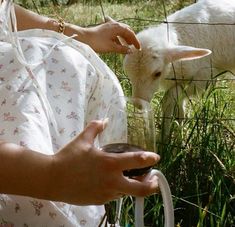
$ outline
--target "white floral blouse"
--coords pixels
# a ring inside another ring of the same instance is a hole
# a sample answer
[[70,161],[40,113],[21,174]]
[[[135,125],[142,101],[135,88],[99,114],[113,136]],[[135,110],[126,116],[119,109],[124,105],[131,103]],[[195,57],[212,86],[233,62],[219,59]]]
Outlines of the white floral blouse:
[[[49,155],[55,152],[83,130],[84,126],[92,119],[101,119],[111,99],[124,94],[115,75],[96,54],[93,50],[86,45],[52,31],[40,30],[29,30],[16,33],[10,33],[8,16],[12,12],[11,1],[5,0],[0,6],[0,139],[18,144]],[[81,226],[94,227],[98,226],[104,214],[104,206],[76,206],[68,204],[41,200],[28,197],[0,194],[0,226],[14,226],[18,227],[37,226],[49,227],[58,226],[64,227]]]

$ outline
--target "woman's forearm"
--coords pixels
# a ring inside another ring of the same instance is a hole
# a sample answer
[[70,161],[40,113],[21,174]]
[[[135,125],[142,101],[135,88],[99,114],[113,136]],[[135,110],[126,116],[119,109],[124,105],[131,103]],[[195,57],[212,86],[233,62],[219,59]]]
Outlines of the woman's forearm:
[[38,14],[31,11],[23,8],[17,5],[15,5],[15,9],[17,20],[17,27],[19,31],[22,30],[30,29],[35,28],[47,29],[52,30],[57,30],[55,29],[59,26],[58,25],[50,23],[49,18],[39,15]]
[[[17,20],[17,27],[19,31],[22,30],[32,29],[36,28],[50,30],[58,32],[60,26],[57,20],[55,19],[49,18],[45,16],[40,15],[29,10],[23,8],[17,5],[15,5],[15,9]],[[87,43],[88,38],[87,29],[67,23],[64,24],[65,27],[64,32],[65,35],[70,36],[75,34],[77,35],[76,39],[82,42]]]
[[37,152],[30,151],[30,150],[12,143],[2,142],[0,140],[0,158],[1,162],[0,169],[0,180],[1,178],[0,187],[0,193],[8,194],[12,194],[36,197],[37,198],[44,198],[44,199],[48,197],[47,192],[48,184],[50,180],[50,171],[52,160],[52,156],[48,156]]

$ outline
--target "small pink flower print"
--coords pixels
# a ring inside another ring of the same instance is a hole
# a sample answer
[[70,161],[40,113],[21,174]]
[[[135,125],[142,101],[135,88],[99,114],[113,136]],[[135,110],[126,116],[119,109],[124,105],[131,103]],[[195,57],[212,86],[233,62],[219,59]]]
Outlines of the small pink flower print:
[[1,106],[5,105],[6,104],[6,100],[5,97],[1,104]]
[[34,113],[40,114],[40,112],[34,105]]
[[68,83],[69,82],[62,81],[61,86],[60,88],[66,91],[71,91],[72,90]]
[[96,101],[96,97],[91,97],[91,101],[95,102]]
[[88,77],[91,77],[92,75],[91,71],[88,71]]
[[48,69],[47,74],[52,75],[56,72],[53,72],[55,71],[49,70]]
[[9,64],[13,64],[14,63],[14,59],[11,59],[9,62]]
[[78,48],[81,48],[81,45],[78,44],[74,45]]
[[77,73],[74,73],[71,77],[71,78],[75,78],[77,75]]
[[64,134],[65,130],[65,128],[61,128],[60,127],[59,132],[60,135]]
[[57,215],[57,214],[53,212],[49,212],[49,216],[53,219],[55,219]]
[[55,109],[56,112],[59,116],[61,113],[61,109],[57,106]]
[[15,205],[15,212],[16,214],[19,210],[20,212],[20,206],[17,202]]
[[71,139],[76,136],[76,131],[73,131],[70,135],[70,137]]
[[55,144],[56,142],[56,138],[52,136],[52,143]]
[[17,105],[17,100],[13,102],[12,105],[13,106]]
[[74,119],[78,120],[78,117],[76,113],[72,111],[70,114],[70,115],[65,116],[69,119]]
[[19,131],[18,127],[16,127],[13,132],[13,135],[17,135],[19,132]]
[[19,69],[17,68],[15,69],[13,69],[12,72],[13,73],[19,72]]
[[0,202],[3,206],[7,206],[6,200],[2,197],[0,197]]
[[85,219],[82,219],[80,222],[81,227],[82,226],[85,226],[87,222]]
[[113,96],[116,92],[117,94],[118,89],[117,91],[117,88],[113,86],[112,89],[112,94]]
[[6,113],[3,114],[4,120],[5,121],[15,121],[16,117],[12,116],[10,112]]
[[102,109],[107,109],[108,106],[107,105],[105,102],[101,102],[103,103],[99,105],[103,106],[102,107]]
[[52,89],[53,85],[49,83],[48,84],[49,89]]
[[3,130],[0,130],[0,135],[2,135],[0,136],[5,135],[5,129],[1,129]]
[[54,58],[51,58],[52,62],[52,63],[57,64],[58,62],[58,60]]
[[48,48],[52,48],[54,46],[51,44],[47,44],[46,45]]
[[60,94],[57,94],[53,96],[56,100],[57,99],[60,97]]
[[56,138],[54,137],[52,137],[52,142],[53,146],[57,149],[59,149],[60,146],[59,145],[57,142]]
[[40,216],[41,214],[41,209],[43,208],[43,204],[40,202],[36,200],[32,201],[31,202],[31,203],[33,207],[35,210],[35,215]]
[[6,89],[10,91],[12,87],[10,86],[12,85],[6,85]]
[[61,73],[66,73],[66,69],[64,67],[61,71]]
[[22,87],[18,89],[18,92],[25,93],[29,93],[29,90],[24,87],[26,86],[22,86]]
[[19,142],[20,146],[27,147],[27,145],[24,141],[20,141],[20,144]]
[[4,65],[2,64],[0,64],[0,68],[1,70]]
[[54,49],[55,51],[59,51],[59,50],[58,46],[55,46]]
[[20,75],[16,77],[18,78],[16,79],[22,79],[22,76]]
[[23,51],[26,52],[31,49],[33,49],[33,45],[29,44],[30,45],[27,45],[26,49]]

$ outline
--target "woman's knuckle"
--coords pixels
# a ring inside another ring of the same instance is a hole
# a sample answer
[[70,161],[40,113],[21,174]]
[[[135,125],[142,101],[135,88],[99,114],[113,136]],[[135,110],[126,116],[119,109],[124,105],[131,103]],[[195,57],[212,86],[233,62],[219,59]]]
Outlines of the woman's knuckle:
[[104,163],[104,167],[106,170],[107,171],[112,171],[118,169],[118,165],[115,161],[110,158],[107,158]]
[[146,156],[145,152],[138,152],[138,155],[136,152],[136,159],[138,163],[143,164],[147,161],[147,154]]
[[90,126],[93,127],[97,127],[99,124],[99,122],[95,120],[93,120],[90,122]]
[[119,168],[119,163],[115,159],[112,154],[106,153],[106,154],[102,156],[103,161],[102,164],[103,168],[107,171],[111,171],[116,170]]

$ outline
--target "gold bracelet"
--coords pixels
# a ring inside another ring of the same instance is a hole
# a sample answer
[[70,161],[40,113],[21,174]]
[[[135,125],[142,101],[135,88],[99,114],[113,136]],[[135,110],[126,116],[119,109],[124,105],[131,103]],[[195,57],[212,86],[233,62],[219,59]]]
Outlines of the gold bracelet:
[[58,31],[58,33],[62,33],[63,34],[65,30],[65,21],[61,18],[59,18],[57,22],[59,26]]

